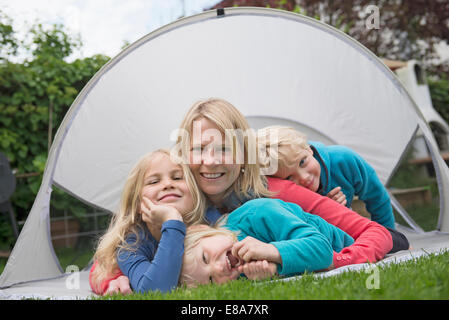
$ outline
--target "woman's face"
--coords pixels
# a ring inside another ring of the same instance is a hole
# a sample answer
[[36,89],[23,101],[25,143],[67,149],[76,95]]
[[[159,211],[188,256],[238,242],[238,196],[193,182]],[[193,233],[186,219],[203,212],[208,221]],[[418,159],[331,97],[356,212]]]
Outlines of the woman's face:
[[208,119],[203,118],[194,121],[192,139],[191,137],[190,167],[199,187],[214,204],[220,204],[226,191],[232,186],[239,176],[241,165],[234,162],[232,146],[227,146],[225,142],[225,136],[215,123]]
[[187,184],[181,167],[171,161],[169,155],[161,154],[155,157],[151,162],[149,168],[145,174],[144,179],[144,185],[141,194],[142,197],[147,197],[155,204],[172,206],[176,208],[181,215],[183,215],[193,210],[194,206],[193,199]]
[[240,274],[238,267],[242,262],[239,258],[235,257],[231,254],[231,251],[234,241],[231,237],[223,235],[215,235],[201,239],[197,245],[191,251],[192,256],[195,263],[187,267],[184,272],[189,275],[192,282],[188,285],[215,283],[221,284],[238,278]]

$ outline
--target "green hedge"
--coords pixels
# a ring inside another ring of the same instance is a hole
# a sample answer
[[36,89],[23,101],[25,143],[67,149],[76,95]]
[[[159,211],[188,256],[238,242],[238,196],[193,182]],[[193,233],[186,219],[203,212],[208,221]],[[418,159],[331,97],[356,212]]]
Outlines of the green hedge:
[[[14,55],[10,54],[0,58],[0,149],[8,158],[12,168],[16,170],[17,186],[11,200],[18,220],[25,220],[31,208],[40,185],[47,157],[49,146],[65,114],[76,97],[85,85],[92,77],[110,58],[100,55],[67,62],[67,57],[73,52],[81,47],[81,43],[77,38],[69,36],[61,25],[55,25],[48,29],[44,29],[41,25],[34,25],[30,31],[31,41],[28,43],[20,42],[10,35],[10,29],[6,28],[0,28],[0,33],[4,29],[9,31],[8,41],[16,41],[15,45],[20,49],[27,52],[29,57],[23,62],[14,62]],[[81,211],[80,204],[71,200],[60,191],[55,189],[52,201],[53,208],[71,208],[72,213]],[[0,219],[0,247],[11,246],[14,241],[11,232],[7,232],[10,228],[8,219]]]
[[433,105],[435,109],[444,119],[449,124],[449,75],[445,78],[441,78],[440,80],[428,80],[428,83]]

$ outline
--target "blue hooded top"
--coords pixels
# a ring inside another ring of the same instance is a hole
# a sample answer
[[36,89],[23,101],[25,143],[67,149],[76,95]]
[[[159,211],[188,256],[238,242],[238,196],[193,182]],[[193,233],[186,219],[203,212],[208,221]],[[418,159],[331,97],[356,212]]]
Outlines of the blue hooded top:
[[300,206],[277,199],[260,198],[246,202],[228,215],[224,227],[237,232],[239,242],[249,235],[263,242],[272,244],[277,248],[281,256],[282,262],[277,269],[279,275],[290,276],[309,271],[314,271],[327,268],[332,264],[333,256],[333,251],[339,252],[344,248],[353,244],[354,240],[345,232],[316,215],[305,212]]
[[319,142],[308,141],[314,153],[314,157],[319,163],[321,168],[319,193],[325,196],[334,188],[340,186],[343,193],[345,194],[347,202],[346,206],[350,208],[355,194],[365,203],[367,211],[371,214],[371,219],[386,227],[395,228],[395,221],[389,195],[387,191],[379,179],[375,171],[362,157],[352,150],[346,147],[338,145],[327,146]]

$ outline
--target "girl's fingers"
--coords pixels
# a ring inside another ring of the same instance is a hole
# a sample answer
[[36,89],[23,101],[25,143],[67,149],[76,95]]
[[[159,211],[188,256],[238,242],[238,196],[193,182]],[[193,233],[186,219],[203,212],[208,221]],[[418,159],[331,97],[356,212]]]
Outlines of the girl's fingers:
[[242,257],[241,254],[243,254],[247,251],[244,249],[245,245],[245,241],[243,240],[241,241],[239,241],[233,244],[233,246],[231,250],[232,255],[236,256],[237,257]]
[[341,187],[337,187],[333,189],[328,193],[328,197],[332,198],[338,194],[341,190]]
[[253,280],[262,279],[266,278],[272,275],[272,273],[270,269],[270,266],[266,260],[260,260],[256,261],[253,261],[249,262],[244,265],[243,265],[241,269],[239,269],[240,272],[245,274],[248,278]]
[[262,263],[262,267],[265,272],[267,272],[270,270],[268,269],[269,265],[268,267],[268,262],[265,260],[263,260]]
[[243,273],[248,276],[251,276],[254,271],[254,264],[252,263],[245,263],[247,264],[243,265]]
[[148,199],[147,199],[144,197],[141,202],[140,205],[140,213],[147,213],[147,215],[150,211],[149,206],[147,202]]
[[246,258],[248,249],[245,246],[241,245],[240,246],[234,247],[232,248],[231,252],[233,256],[238,257],[247,262],[249,261],[247,257]]
[[344,194],[340,195],[339,195],[338,199],[336,199],[336,201],[342,204],[343,200],[344,202],[345,200],[346,199]]
[[124,276],[120,276],[117,280],[118,280],[118,291],[123,294],[125,295],[127,294],[131,294],[132,292],[131,288],[130,287],[129,278],[128,278]]
[[118,293],[118,291],[119,291],[117,286],[111,281],[107,290],[105,293],[105,295],[112,294],[110,295]]
[[238,255],[238,251],[241,247],[243,244],[241,242],[238,242],[234,243],[231,250],[231,254],[236,257],[240,256]]
[[153,209],[155,205],[154,204],[149,198],[145,197],[143,197],[143,200],[149,210],[152,210]]
[[263,272],[262,261],[256,261],[255,265],[254,263],[254,267],[253,271],[257,273],[260,273],[262,270]]
[[248,247],[247,249],[244,245],[238,252],[238,256],[246,262],[249,262],[251,260],[249,256],[248,255]]

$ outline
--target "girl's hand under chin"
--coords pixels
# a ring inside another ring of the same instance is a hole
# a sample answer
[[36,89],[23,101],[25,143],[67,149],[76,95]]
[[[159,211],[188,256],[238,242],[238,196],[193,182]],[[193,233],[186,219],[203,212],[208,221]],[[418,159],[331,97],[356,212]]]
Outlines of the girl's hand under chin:
[[183,221],[182,217],[178,210],[172,206],[166,205],[160,205],[154,204],[151,200],[146,197],[143,197],[143,201],[141,203],[141,208],[142,220],[147,224],[151,225],[160,230],[163,223],[169,220],[176,220]]

